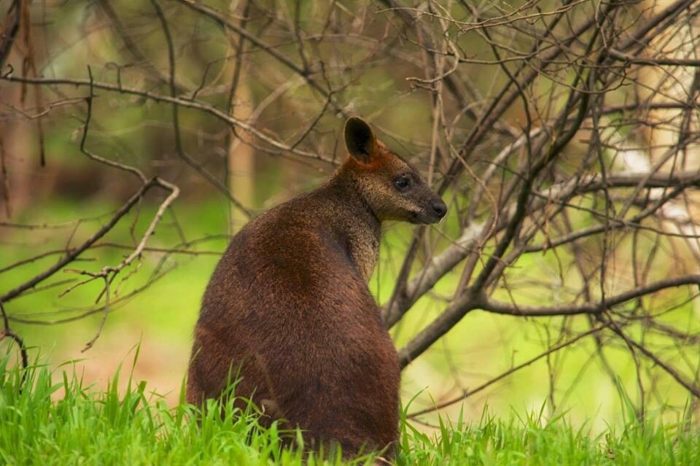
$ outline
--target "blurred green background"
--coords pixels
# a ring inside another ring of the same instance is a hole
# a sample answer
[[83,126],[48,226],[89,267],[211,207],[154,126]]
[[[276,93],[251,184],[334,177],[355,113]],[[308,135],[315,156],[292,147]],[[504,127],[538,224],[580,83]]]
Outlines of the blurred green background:
[[[74,370],[101,388],[120,366],[131,367],[134,351],[140,351],[133,373],[170,402],[176,402],[187,366],[192,332],[205,286],[231,235],[247,221],[220,192],[176,155],[169,104],[96,88],[87,147],[100,156],[134,166],[178,185],[183,192],[160,222],[142,258],[120,275],[111,290],[113,303],[100,334],[104,313],[94,311],[103,286],[99,280],[76,287],[86,276],[80,273],[118,264],[138,242],[164,194],[152,192],[96,246],[41,286],[6,304],[14,330],[26,340],[32,359],[63,370]],[[86,86],[35,87],[0,81],[3,110],[2,137],[10,189],[0,228],[0,295],[52,265],[64,252],[90,237],[137,188],[132,177],[89,160],[79,151],[85,116]],[[380,8],[366,1],[336,4],[291,1],[253,4],[247,12],[250,30],[299,62],[293,39],[296,23],[308,41],[307,55],[323,58],[329,79],[345,109],[364,116],[376,125],[381,138],[403,156],[425,155],[431,148],[433,96],[405,79],[421,70],[420,54],[402,41],[401,27]],[[291,144],[314,122],[298,147],[340,161],[345,153],[339,137],[343,116],[330,110],[304,82],[256,48],[244,58],[234,106],[227,93],[236,68],[236,36],[223,34],[215,23],[194,15],[179,2],[163,2],[162,7],[174,36],[178,84],[188,89],[183,98],[197,98],[234,115],[239,111],[248,117],[265,103],[254,125]],[[149,2],[111,1],[113,16],[97,2],[48,2],[30,7],[32,38],[22,38],[10,59],[16,71],[36,76],[87,79],[88,65],[95,80],[169,95],[169,89],[151,69],[168,74],[168,56],[158,18]],[[537,362],[443,412],[453,417],[462,411],[467,419],[478,419],[486,407],[495,414],[542,410],[597,429],[623,422],[638,397],[636,362],[622,343],[606,347],[605,356],[618,378],[611,378],[590,337],[569,348]],[[589,325],[587,317],[524,319],[475,311],[403,372],[402,400],[417,410],[475,387],[554,344],[563,325],[584,331]],[[195,109],[179,110],[184,149],[256,213],[319,185],[333,172],[336,164],[283,155],[244,144],[232,150],[227,124]],[[561,257],[549,252],[522,256],[510,269],[518,303],[566,302],[571,293],[558,268]],[[378,267],[369,285],[380,304],[388,302],[413,226],[392,224],[386,226]],[[460,267],[440,281],[432,294],[421,299],[391,333],[399,347],[441,311],[459,281]],[[698,408],[689,402],[687,392],[671,380],[644,367],[641,377],[662,396],[648,401],[648,411],[672,419]],[[684,288],[661,293],[647,303],[659,309],[673,305],[674,312],[663,319],[697,331],[698,302]],[[506,78],[488,65],[471,64],[468,72],[477,88],[487,94]],[[460,234],[455,214],[428,236],[438,250]],[[474,58],[489,58],[489,47],[471,32],[460,37]],[[415,52],[415,63],[372,52],[388,40],[396,41],[397,54]],[[247,3],[206,2],[238,21]],[[576,140],[564,164],[574,165],[586,142]],[[473,184],[450,194],[452,203],[466,203]],[[692,373],[697,367],[697,356],[675,362]],[[507,114],[508,122],[521,123],[522,109],[516,105]],[[451,137],[460,142],[469,129],[458,125]],[[333,32],[314,45],[325,24],[332,24]],[[630,262],[621,256],[618,275],[627,273]],[[124,37],[129,37],[143,57],[135,57]],[[656,270],[659,275],[679,264],[666,262]],[[535,84],[544,96],[551,80]],[[14,354],[15,350],[5,339],[0,348]],[[10,1],[0,1],[0,11],[8,11]],[[552,96],[553,106],[561,105],[562,95]],[[100,332],[93,347],[83,352],[84,347]],[[575,220],[587,225],[591,220],[583,214]],[[552,7],[556,2],[541,2],[542,9]],[[674,358],[672,345],[663,356]]]

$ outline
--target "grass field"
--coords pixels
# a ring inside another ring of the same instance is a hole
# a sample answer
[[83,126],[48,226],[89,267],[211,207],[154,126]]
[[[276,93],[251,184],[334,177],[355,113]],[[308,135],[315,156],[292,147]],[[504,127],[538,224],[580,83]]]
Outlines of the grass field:
[[[180,403],[172,407],[156,394],[151,393],[145,382],[139,382],[127,376],[127,390],[119,390],[118,373],[104,389],[83,386],[80,379],[65,369],[51,371],[45,367],[31,367],[20,392],[21,371],[9,368],[6,359],[0,366],[0,459],[1,464],[129,465],[152,464],[260,465],[373,464],[374,458],[372,454],[344,464],[337,453],[329,457],[307,454],[294,439],[291,446],[282,447],[282,437],[300,438],[298,432],[281,432],[274,426],[268,430],[259,426],[255,409],[237,410],[229,402],[220,409],[212,404],[204,415],[192,406]],[[403,421],[400,447],[396,464],[401,465],[470,465],[474,464],[579,465],[621,464],[626,465],[700,465],[700,431],[684,428],[685,422],[658,424],[649,419],[643,423],[630,419],[623,428],[592,436],[587,428],[574,428],[561,417],[545,422],[539,413],[520,415],[514,413],[508,418],[493,418],[485,413],[478,422],[469,423],[459,419],[452,423],[443,422],[428,434],[424,426]]]

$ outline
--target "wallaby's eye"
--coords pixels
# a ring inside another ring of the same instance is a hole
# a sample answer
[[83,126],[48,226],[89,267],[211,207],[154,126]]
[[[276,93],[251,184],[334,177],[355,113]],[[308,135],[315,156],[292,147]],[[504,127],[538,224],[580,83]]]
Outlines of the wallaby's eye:
[[408,175],[400,175],[393,180],[393,183],[397,190],[401,192],[405,192],[411,187],[413,183],[411,177]]

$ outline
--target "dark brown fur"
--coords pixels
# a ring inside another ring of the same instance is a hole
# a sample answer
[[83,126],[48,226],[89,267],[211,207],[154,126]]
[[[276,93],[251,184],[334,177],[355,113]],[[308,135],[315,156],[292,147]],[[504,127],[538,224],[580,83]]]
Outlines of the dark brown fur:
[[[414,169],[375,139],[368,125],[359,119],[349,119],[344,133],[351,156],[326,185],[308,194],[293,199],[254,219],[235,236],[214,272],[204,296],[200,318],[197,323],[188,379],[187,398],[192,404],[220,396],[230,374],[240,379],[235,395],[249,397],[273,418],[283,418],[292,426],[300,426],[311,445],[339,442],[348,457],[363,449],[388,449],[390,457],[398,435],[400,372],[395,348],[381,321],[378,308],[366,285],[377,258],[381,221],[391,218],[429,224],[444,216],[444,204],[420,179]],[[410,192],[399,192],[394,184],[397,174],[414,178]]]

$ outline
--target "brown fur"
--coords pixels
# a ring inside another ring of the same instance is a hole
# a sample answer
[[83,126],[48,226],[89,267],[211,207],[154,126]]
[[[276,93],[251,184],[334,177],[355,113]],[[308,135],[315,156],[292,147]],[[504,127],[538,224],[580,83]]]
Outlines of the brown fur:
[[[187,386],[187,400],[192,403],[220,396],[230,375],[241,378],[235,395],[249,397],[272,418],[283,418],[292,426],[301,426],[310,445],[338,442],[348,457],[363,449],[386,449],[391,457],[398,434],[400,372],[395,348],[381,321],[378,308],[366,285],[377,259],[381,221],[391,219],[430,224],[445,215],[442,201],[423,183],[413,168],[375,139],[368,125],[355,117],[346,123],[345,138],[351,156],[325,186],[277,206],[249,223],[234,238],[217,267],[205,293],[200,317],[197,323]],[[401,192],[394,185],[397,174],[414,178],[411,191]]]

